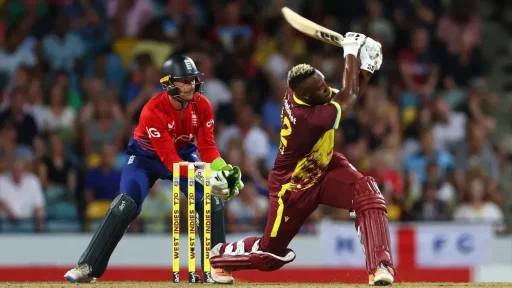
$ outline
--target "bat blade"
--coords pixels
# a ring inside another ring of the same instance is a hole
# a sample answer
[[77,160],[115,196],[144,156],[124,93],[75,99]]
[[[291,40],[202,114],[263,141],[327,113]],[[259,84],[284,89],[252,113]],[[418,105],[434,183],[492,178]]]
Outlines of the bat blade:
[[326,28],[318,24],[313,22],[306,18],[298,14],[289,8],[284,6],[281,10],[283,15],[285,19],[292,27],[301,32],[309,36],[330,44],[342,47],[341,42],[344,38],[341,34]]

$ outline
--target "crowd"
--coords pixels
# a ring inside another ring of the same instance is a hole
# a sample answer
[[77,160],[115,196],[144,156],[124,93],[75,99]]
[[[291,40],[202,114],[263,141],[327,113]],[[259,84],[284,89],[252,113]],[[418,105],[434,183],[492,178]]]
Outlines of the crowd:
[[[488,65],[481,52],[482,24],[475,0],[373,0],[359,1],[277,0],[200,1],[186,0],[10,0],[0,2],[0,193],[0,231],[91,231],[118,192],[122,167],[127,161],[125,149],[144,103],[161,90],[159,67],[171,54],[185,53],[194,59],[206,82],[205,93],[215,109],[216,141],[226,162],[242,167],[245,187],[239,196],[227,203],[226,219],[228,232],[262,231],[266,221],[267,199],[266,177],[278,152],[280,125],[281,102],[286,86],[286,73],[293,65],[306,62],[321,70],[332,87],[341,87],[342,49],[301,35],[282,20],[280,9],[285,4],[308,18],[333,30],[362,32],[383,44],[384,61],[351,115],[347,115],[336,134],[335,150],[342,152],[361,173],[375,177],[387,201],[389,221],[464,221],[493,223],[500,227],[505,222],[502,207],[505,192],[499,184],[508,155],[489,137],[496,129],[498,98],[487,85]],[[141,215],[129,229],[134,232],[168,232],[171,207],[169,181],[158,181],[146,199]],[[303,228],[303,233],[314,233],[320,219],[348,220],[348,211],[319,207]]]

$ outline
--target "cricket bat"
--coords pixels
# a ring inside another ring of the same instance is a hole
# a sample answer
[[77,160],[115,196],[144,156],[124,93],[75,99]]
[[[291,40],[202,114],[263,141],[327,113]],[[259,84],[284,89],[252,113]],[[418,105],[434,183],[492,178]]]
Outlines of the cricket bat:
[[283,7],[281,10],[283,15],[286,20],[292,27],[301,32],[309,36],[330,44],[342,47],[341,42],[343,41],[344,37],[340,34],[317,24],[303,17],[287,7]]

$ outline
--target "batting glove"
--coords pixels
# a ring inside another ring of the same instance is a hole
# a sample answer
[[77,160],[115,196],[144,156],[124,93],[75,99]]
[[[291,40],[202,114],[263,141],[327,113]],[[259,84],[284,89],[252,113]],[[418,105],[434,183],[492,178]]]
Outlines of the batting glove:
[[374,73],[375,70],[379,70],[382,64],[383,59],[382,48],[380,43],[368,37],[365,43],[361,49],[360,52],[361,65],[360,69],[362,69]]
[[350,54],[351,55],[357,56],[361,47],[363,46],[367,37],[364,34],[352,32],[345,33],[345,37],[341,44],[343,46],[344,52],[344,57],[345,57]]

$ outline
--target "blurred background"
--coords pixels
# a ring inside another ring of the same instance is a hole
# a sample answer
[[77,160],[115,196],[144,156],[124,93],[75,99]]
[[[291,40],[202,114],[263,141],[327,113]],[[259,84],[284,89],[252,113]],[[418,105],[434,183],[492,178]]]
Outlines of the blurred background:
[[[127,158],[124,152],[143,105],[161,90],[159,66],[172,54],[185,53],[193,58],[206,83],[205,92],[215,111],[217,145],[226,162],[242,167],[246,187],[238,197],[227,203],[226,223],[229,233],[261,233],[265,225],[268,205],[266,179],[278,151],[281,102],[286,85],[286,73],[293,65],[306,62],[321,70],[332,87],[340,87],[343,63],[342,49],[302,35],[283,20],[279,9],[286,5],[315,22],[338,32],[354,31],[363,33],[383,43],[384,65],[374,76],[366,92],[358,101],[354,112],[343,121],[336,135],[335,149],[343,153],[361,173],[375,177],[387,201],[389,221],[399,224],[447,223],[453,227],[467,227],[468,223],[490,226],[495,237],[509,233],[512,227],[512,84],[511,1],[502,0],[487,1],[465,0],[366,0],[362,1],[280,0],[195,1],[191,0],[1,0],[0,9],[0,233],[80,233],[93,231],[118,192],[121,172]],[[146,200],[142,212],[128,233],[169,234],[171,213],[170,182],[158,181]],[[349,221],[348,212],[321,206],[312,215],[301,231],[303,235],[319,235],[319,226],[326,221]]]

